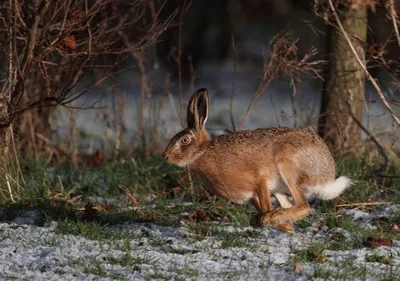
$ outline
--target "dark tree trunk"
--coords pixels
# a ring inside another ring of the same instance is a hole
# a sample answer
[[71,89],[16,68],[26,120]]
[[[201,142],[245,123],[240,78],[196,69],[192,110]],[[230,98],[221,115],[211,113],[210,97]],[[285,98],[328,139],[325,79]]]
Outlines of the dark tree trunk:
[[[361,130],[351,116],[348,105],[350,105],[352,111],[358,120],[362,120],[364,99],[365,81],[365,74],[358,62],[343,34],[338,28],[332,27],[329,47],[330,51],[329,58],[330,62],[325,84],[321,108],[320,133],[334,154],[345,155],[358,155],[362,153],[363,149],[361,138]],[[364,44],[366,40],[367,32],[367,6],[360,4],[342,7],[337,10],[344,29],[349,36],[356,51],[356,52],[365,65],[365,53]]]

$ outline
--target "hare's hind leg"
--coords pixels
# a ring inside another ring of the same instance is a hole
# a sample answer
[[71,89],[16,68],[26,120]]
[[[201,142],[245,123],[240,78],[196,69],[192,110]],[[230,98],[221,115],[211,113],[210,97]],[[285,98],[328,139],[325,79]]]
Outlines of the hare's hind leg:
[[[273,212],[273,205],[272,207],[270,188],[268,185],[268,181],[265,181],[258,189],[254,198],[252,198],[252,203],[256,208],[259,213],[251,218],[250,224],[254,227],[261,227],[265,225],[263,222],[262,218],[269,213]],[[273,224],[272,226],[280,230],[285,232],[294,233],[294,228],[292,222],[286,222],[282,223]],[[275,196],[282,207],[284,205],[288,207],[292,206],[289,200],[286,195],[280,194],[277,198],[276,194]],[[290,203],[290,206],[286,205]]]
[[295,205],[290,207],[288,204],[287,205],[288,201],[282,204],[289,206],[287,209],[282,205],[280,205],[284,208],[272,211],[265,214],[261,217],[261,223],[264,225],[270,225],[274,226],[284,224],[290,224],[296,221],[301,219],[310,213],[311,209],[304,195],[297,185],[297,178],[296,169],[292,167],[291,163],[282,163],[278,165],[278,166],[282,181],[286,184],[293,198]]

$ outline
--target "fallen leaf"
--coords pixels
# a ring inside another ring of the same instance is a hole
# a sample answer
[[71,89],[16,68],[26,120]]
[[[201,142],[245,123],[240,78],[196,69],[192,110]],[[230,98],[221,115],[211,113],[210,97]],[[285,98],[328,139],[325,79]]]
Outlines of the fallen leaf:
[[392,247],[393,245],[393,241],[392,239],[384,238],[380,238],[368,237],[366,241],[366,245],[372,248],[376,248],[381,246],[385,246]]
[[320,254],[318,255],[317,255],[314,257],[315,261],[319,262],[320,263],[325,263],[328,259],[328,257],[326,255]]
[[400,232],[400,227],[396,224],[393,225],[393,230],[396,232]]
[[333,232],[331,235],[331,239],[335,241],[340,240],[341,236],[341,234],[337,232]]
[[9,228],[15,230],[16,229],[23,228],[23,226],[19,225],[13,225],[9,226]]
[[89,167],[90,166],[97,166],[101,165],[105,161],[105,157],[103,152],[99,150],[97,150],[88,160]]
[[103,204],[104,205],[94,205],[92,208],[98,212],[103,214],[107,214],[108,213],[108,209],[107,205]]
[[198,208],[193,211],[188,215],[188,219],[192,221],[201,222],[206,222],[211,221],[211,219],[210,215],[203,210]]

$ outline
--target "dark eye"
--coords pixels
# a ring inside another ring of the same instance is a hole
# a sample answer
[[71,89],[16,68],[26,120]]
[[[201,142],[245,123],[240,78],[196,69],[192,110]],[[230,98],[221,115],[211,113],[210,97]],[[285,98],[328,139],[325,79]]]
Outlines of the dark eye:
[[190,140],[189,137],[185,136],[181,138],[181,143],[185,145],[188,144],[189,144]]

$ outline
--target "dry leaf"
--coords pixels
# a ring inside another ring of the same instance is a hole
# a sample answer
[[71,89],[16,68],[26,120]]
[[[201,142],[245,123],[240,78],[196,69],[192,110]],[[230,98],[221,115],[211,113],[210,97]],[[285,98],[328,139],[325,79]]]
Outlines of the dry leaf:
[[315,261],[316,261],[320,263],[325,263],[328,259],[326,255],[320,254],[316,256],[315,257]]
[[57,48],[61,51],[68,51],[72,52],[76,50],[77,44],[76,40],[74,35],[71,35],[66,37],[62,40],[60,42],[57,46]]
[[104,153],[102,151],[98,150],[88,159],[88,162],[89,166],[98,166],[104,163],[105,159]]
[[71,49],[69,50],[74,51],[76,49],[77,45],[77,43],[75,39],[74,35],[70,35],[72,36],[67,37],[63,40],[62,40],[60,44],[61,44],[66,48]]
[[16,229],[23,228],[23,226],[21,225],[13,225],[9,226],[9,228],[15,230]]
[[201,222],[205,222],[211,221],[211,218],[209,214],[208,214],[204,211],[200,209],[196,209],[188,215],[188,219],[192,221]]
[[396,232],[400,232],[400,227],[396,224],[393,225],[393,230]]
[[392,239],[387,239],[389,238],[384,239],[371,237],[368,237],[366,241],[366,245],[372,248],[376,248],[382,246],[386,246],[391,247],[393,246],[393,242]]
[[109,213],[108,212],[108,209],[106,205],[96,205],[92,207],[92,208],[100,213],[105,214]]
[[337,232],[333,232],[331,235],[331,239],[336,241],[339,240],[340,240],[341,236],[341,234]]

